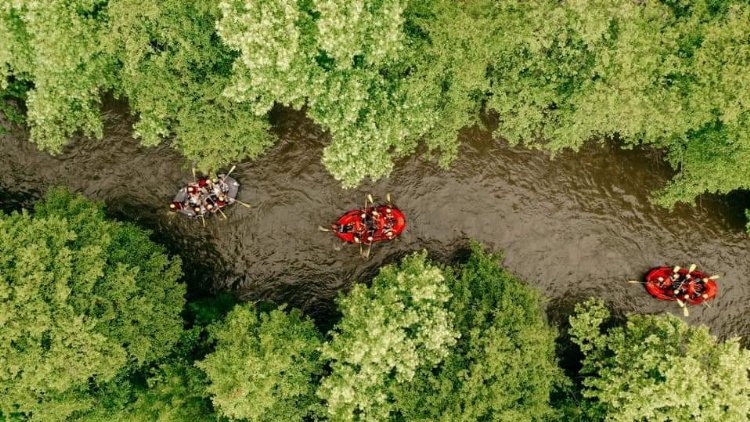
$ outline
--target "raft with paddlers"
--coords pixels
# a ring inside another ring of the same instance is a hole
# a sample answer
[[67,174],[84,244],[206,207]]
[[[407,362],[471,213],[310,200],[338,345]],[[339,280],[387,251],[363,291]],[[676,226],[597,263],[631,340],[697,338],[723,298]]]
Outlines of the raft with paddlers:
[[716,297],[718,287],[715,281],[720,277],[716,275],[710,276],[704,272],[696,270],[696,265],[692,264],[688,270],[679,266],[671,267],[664,266],[651,269],[646,276],[645,287],[648,293],[659,300],[668,301],[676,301],[683,309],[684,315],[688,315],[687,305],[696,305],[703,304],[708,305],[707,301]]
[[240,185],[237,181],[228,175],[236,168],[232,167],[226,174],[220,173],[214,178],[204,177],[196,178],[194,168],[193,173],[194,180],[178,191],[170,205],[170,210],[191,217],[200,217],[204,222],[206,215],[218,213],[226,219],[223,209],[235,203],[239,203],[249,208],[249,205],[242,202],[237,199]]
[[[367,195],[364,208],[348,211],[338,218],[336,222],[330,225],[330,229],[319,227],[321,231],[332,231],[340,239],[345,242],[359,244],[362,255],[368,257],[374,243],[395,239],[402,234],[406,227],[406,221],[404,213],[391,203],[390,195],[386,195],[386,204],[375,205],[371,195]],[[367,250],[363,251],[362,245],[367,246]]]

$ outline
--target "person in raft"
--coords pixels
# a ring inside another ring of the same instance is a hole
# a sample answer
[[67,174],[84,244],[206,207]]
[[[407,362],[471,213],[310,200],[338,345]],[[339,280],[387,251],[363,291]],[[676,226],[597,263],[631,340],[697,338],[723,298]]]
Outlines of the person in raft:
[[229,187],[224,178],[225,174],[221,174],[218,178],[211,179],[204,177],[197,180],[197,182],[189,183],[186,189],[187,193],[186,199],[183,203],[177,202],[170,203],[170,209],[174,211],[183,210],[190,210],[196,216],[204,216],[207,212],[216,213],[227,204],[231,204],[236,201],[228,196]]

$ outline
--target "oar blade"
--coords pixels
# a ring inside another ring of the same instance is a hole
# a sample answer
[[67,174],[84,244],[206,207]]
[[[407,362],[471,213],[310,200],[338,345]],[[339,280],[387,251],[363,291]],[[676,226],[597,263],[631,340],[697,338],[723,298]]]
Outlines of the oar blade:
[[330,232],[331,230],[319,225],[318,228],[319,231],[324,232]]
[[717,280],[721,277],[718,275],[711,275],[713,276],[709,277],[709,280]]
[[251,205],[242,201],[235,199],[234,203],[235,202],[238,203],[246,208],[251,208]]
[[695,264],[691,264],[689,268],[688,272],[691,273],[697,268],[697,265]]
[[681,268],[682,267],[676,266],[673,269],[673,273],[678,273]]
[[683,307],[683,314],[685,317],[689,317],[689,312],[687,307]]

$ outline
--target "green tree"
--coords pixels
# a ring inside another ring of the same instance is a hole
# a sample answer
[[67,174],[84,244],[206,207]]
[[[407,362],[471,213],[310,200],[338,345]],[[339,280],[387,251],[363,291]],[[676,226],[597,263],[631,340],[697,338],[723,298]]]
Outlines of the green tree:
[[556,331],[547,325],[541,306],[539,294],[520,282],[497,263],[501,257],[485,253],[479,244],[471,243],[472,254],[467,262],[456,269],[456,275],[447,278],[452,295],[447,307],[455,315],[454,324],[461,335],[456,345],[438,368],[422,368],[411,383],[401,385],[396,391],[398,407],[405,420],[456,421],[497,420],[546,420],[555,414],[549,399],[553,389],[564,384],[565,379],[557,364],[555,353]]
[[497,16],[492,22],[511,24],[512,31],[495,31],[492,42],[501,52],[490,72],[492,89],[488,107],[497,111],[502,118],[497,133],[515,143],[522,142],[557,152],[566,148],[577,149],[589,139],[615,138],[626,145],[649,144],[666,150],[670,162],[679,172],[670,185],[660,193],[657,202],[668,207],[679,201],[688,202],[704,192],[724,193],[750,186],[747,169],[750,146],[747,99],[741,94],[750,84],[750,74],[744,70],[750,62],[750,41],[740,35],[750,30],[750,7],[744,2],[702,0],[687,2],[666,0],[645,2],[596,0],[584,2],[561,2],[547,1],[528,3],[505,2],[492,9]]
[[180,259],[168,257],[164,248],[151,242],[146,232],[131,225],[106,220],[101,206],[61,190],[54,190],[36,206],[34,216],[25,211],[0,216],[0,351],[0,411],[6,418],[23,415],[39,420],[61,420],[89,409],[93,404],[92,392],[123,374],[163,358],[177,341],[182,331],[181,312],[185,287],[175,281],[181,276]]
[[[158,421],[162,422],[205,421],[219,419],[212,407],[206,389],[207,382],[205,374],[194,365],[191,356],[180,353],[193,351],[189,349],[184,351],[178,350],[165,361],[132,374],[124,374],[99,387],[93,396],[94,408],[74,419],[87,422],[134,421]],[[201,334],[201,330],[188,330],[186,335]]]
[[216,349],[196,365],[207,374],[209,382],[207,390],[215,407],[222,415],[232,419],[246,419],[256,421],[301,420],[316,411],[315,382],[321,371],[320,350],[321,338],[320,334],[310,319],[304,317],[298,309],[287,313],[282,309],[259,313],[249,303],[235,306],[224,321],[209,328],[210,338],[215,344]]
[[467,11],[451,2],[410,2],[399,0],[362,1],[324,0],[303,2],[266,0],[250,3],[237,0],[221,1],[222,16],[219,22],[219,33],[224,41],[241,55],[235,62],[233,82],[225,92],[233,100],[251,103],[258,114],[265,114],[275,102],[298,108],[305,105],[308,116],[330,132],[333,141],[324,151],[323,162],[331,173],[346,186],[355,186],[365,177],[376,179],[391,173],[394,158],[415,152],[419,140],[424,140],[429,150],[440,152],[445,166],[457,154],[457,130],[476,121],[480,104],[477,98],[487,86],[481,53],[488,50],[479,43],[471,43],[481,30],[464,24],[473,23]]
[[452,314],[445,308],[450,295],[441,270],[426,262],[426,253],[418,253],[404,259],[399,266],[390,265],[382,267],[369,288],[358,283],[348,295],[339,298],[338,303],[343,316],[332,332],[331,340],[323,346],[323,358],[329,362],[331,373],[323,379],[318,390],[318,396],[326,402],[328,416],[334,420],[348,420],[356,417],[366,420],[385,420],[395,407],[389,390],[401,384],[411,382],[420,367],[433,368],[445,358],[459,335],[452,325]]
[[722,343],[709,334],[707,327],[691,327],[675,316],[630,315],[625,325],[603,330],[602,325],[610,315],[601,301],[591,300],[576,306],[576,314],[570,318],[570,334],[583,353],[583,396],[588,399],[588,414],[590,418],[617,421],[649,420],[662,421],[746,421],[750,415],[750,351],[741,348],[737,338]]
[[[234,103],[222,95],[231,75],[231,65],[235,56],[216,36],[215,25],[219,10],[214,0],[204,0],[151,2],[140,0],[104,0],[48,1],[26,0],[0,4],[0,93],[15,82],[22,81],[32,86],[25,101],[31,130],[30,139],[48,152],[59,153],[71,136],[78,132],[98,138],[102,138],[101,96],[110,91],[127,97],[132,112],[139,116],[134,131],[144,145],[153,146],[170,136],[175,147],[205,171],[233,161],[256,157],[272,143],[266,118],[256,116],[250,106]],[[24,98],[24,94],[16,93],[16,97]]]
[[4,89],[10,81],[27,81],[33,84],[26,101],[28,122],[31,128],[31,140],[47,151],[57,153],[73,134],[79,131],[86,135],[101,138],[103,133],[100,111],[101,95],[114,85],[114,61],[104,50],[101,41],[107,30],[104,12],[107,4],[106,0],[41,1],[37,0],[21,0],[0,2],[0,90]]
[[143,0],[110,0],[107,10],[110,32],[104,40],[108,46],[108,52],[120,62],[118,90],[128,98],[131,109],[140,118],[135,125],[135,133],[145,145],[155,145],[174,133],[172,145],[206,171],[237,160],[256,157],[272,144],[266,118],[256,116],[249,105],[234,103],[222,95],[231,75],[231,66],[236,56],[217,38],[215,28],[219,13],[216,0],[172,0],[156,2]]

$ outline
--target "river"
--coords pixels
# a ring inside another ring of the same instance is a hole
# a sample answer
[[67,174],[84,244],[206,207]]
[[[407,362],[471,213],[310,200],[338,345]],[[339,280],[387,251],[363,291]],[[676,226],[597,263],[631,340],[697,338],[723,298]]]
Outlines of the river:
[[[591,296],[604,297],[617,314],[671,312],[682,317],[678,305],[653,300],[640,285],[629,284],[625,280],[641,278],[651,266],[697,263],[701,269],[721,275],[719,296],[707,307],[692,307],[688,322],[706,324],[720,337],[750,336],[749,289],[748,281],[750,240],[744,232],[742,213],[748,198],[705,196],[696,207],[679,206],[671,212],[648,203],[649,193],[667,183],[672,174],[657,152],[641,150],[625,151],[611,145],[590,145],[578,153],[564,153],[552,160],[546,153],[507,145],[477,127],[462,131],[460,155],[448,171],[417,157],[400,160],[390,178],[345,191],[325,170],[319,161],[328,136],[299,112],[276,110],[271,118],[281,141],[257,161],[239,163],[233,175],[242,185],[238,198],[253,205],[251,209],[235,206],[227,211],[229,219],[209,218],[206,225],[167,212],[167,205],[179,186],[192,179],[189,164],[167,145],[147,149],[131,138],[132,119],[120,105],[105,110],[105,140],[76,139],[56,158],[36,150],[20,129],[3,137],[4,154],[0,158],[0,208],[7,210],[30,205],[51,186],[64,185],[91,198],[105,201],[112,216],[153,229],[155,238],[183,257],[191,293],[231,291],[243,299],[282,302],[299,307],[325,325],[335,313],[334,298],[357,281],[368,281],[382,264],[393,262],[411,251],[427,249],[436,260],[447,262],[461,256],[469,239],[476,239],[505,254],[503,264],[519,277],[544,292],[549,316],[558,321],[567,316],[576,302]],[[357,246],[340,244],[330,233],[318,232],[317,225],[327,225],[345,211],[360,206],[367,191],[380,199],[390,192],[396,204],[407,213],[408,229],[399,241],[376,245],[369,262],[359,258]]]

